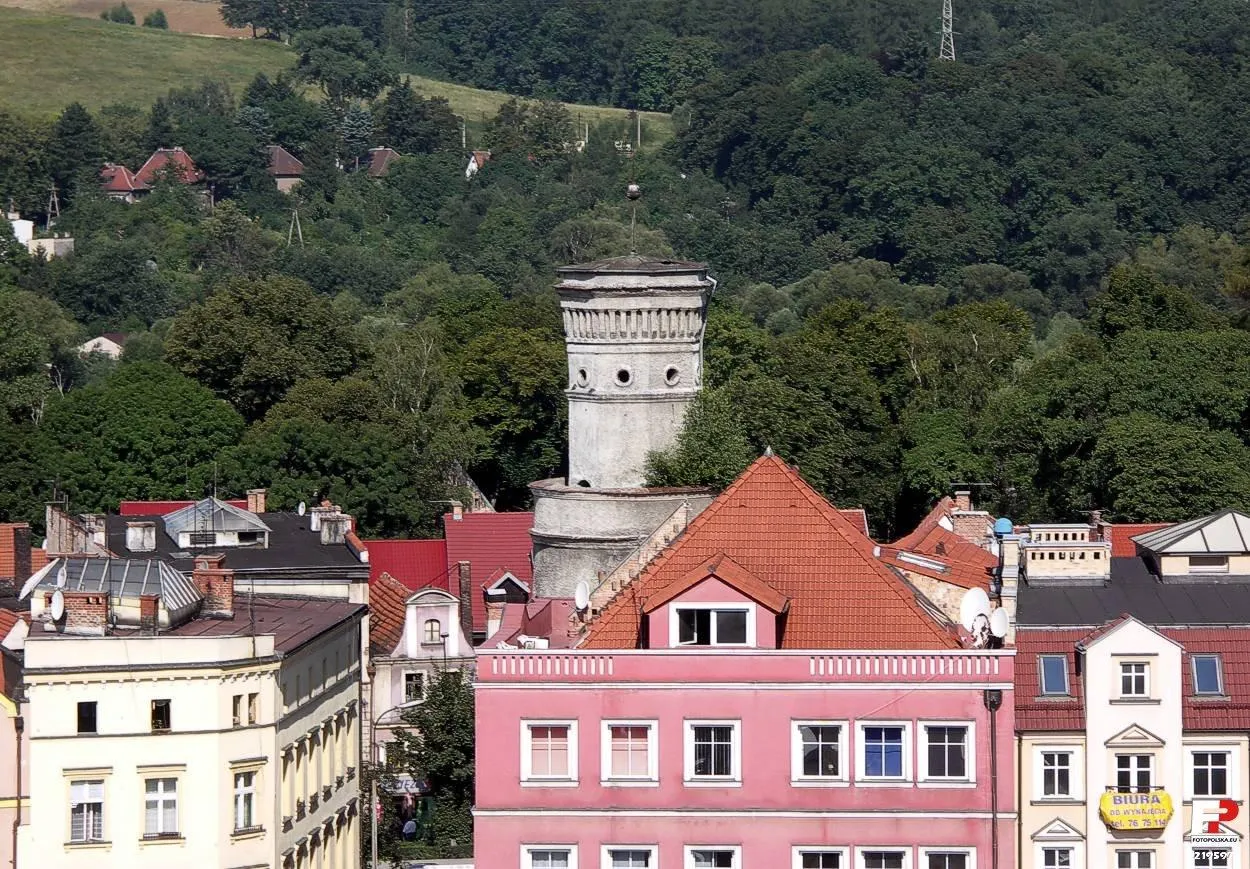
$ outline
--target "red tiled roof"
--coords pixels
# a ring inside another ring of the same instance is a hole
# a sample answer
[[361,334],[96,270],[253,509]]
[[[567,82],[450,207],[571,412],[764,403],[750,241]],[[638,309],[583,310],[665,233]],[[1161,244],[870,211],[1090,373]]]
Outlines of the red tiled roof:
[[125,167],[117,164],[106,163],[99,174],[103,182],[103,189],[108,192],[128,193],[137,190],[145,190],[149,187],[137,179],[136,175]]
[[481,586],[499,571],[507,571],[529,586],[532,580],[531,545],[530,533],[533,523],[533,512],[475,513],[465,512],[458,521],[449,512],[444,518],[446,549],[446,570],[454,594],[459,598],[456,566],[459,561],[469,561],[471,566],[473,627],[478,632],[486,629],[486,608]]
[[870,535],[865,508],[837,508],[839,513],[867,537]]
[[364,542],[369,553],[370,577],[371,582],[385,574],[413,591],[430,586],[438,587],[458,596],[458,589],[448,570],[446,541],[442,539],[413,539],[409,540],[368,540]]
[[413,593],[411,589],[387,572],[375,577],[371,576],[369,589],[370,593],[369,606],[370,611],[369,642],[372,653],[379,656],[390,656],[401,640],[406,616],[406,601]]
[[691,571],[685,576],[647,599],[643,608],[644,613],[649,614],[709,578],[714,577],[740,592],[771,611],[778,614],[784,611],[788,603],[787,598],[765,582],[755,576],[724,554],[720,554]]
[[41,548],[32,546],[31,553],[31,567],[32,575],[39,570],[46,566],[51,560],[45,550]]
[[559,598],[546,598],[522,604],[504,604],[499,627],[483,645],[484,648],[495,648],[499,642],[514,643],[522,635],[548,639],[548,648],[565,649],[573,646],[575,639],[568,636],[568,624],[574,609],[574,603],[571,599]]
[[159,149],[152,154],[135,175],[137,181],[146,186],[151,186],[164,171],[171,170],[183,184],[192,184],[203,180],[204,176],[187,152],[180,147],[169,149]]
[[717,555],[725,554],[791,601],[782,649],[869,649],[958,648],[957,634],[931,617],[920,605],[912,588],[874,557],[873,544],[778,457],[766,455],[757,460],[690,524],[684,533],[647,566],[643,573],[607,604],[591,625],[581,647],[593,649],[626,649],[638,646],[639,606]]
[[370,150],[370,161],[367,173],[372,177],[380,177],[385,175],[389,170],[390,165],[392,161],[400,156],[397,152],[390,148],[375,148]]
[[[144,517],[159,516],[190,506],[196,502],[188,500],[184,501],[132,501],[121,501],[117,512],[122,516],[140,516]],[[223,502],[229,505],[246,511],[248,504],[246,498],[239,500],[230,500]]]
[[280,145],[270,145],[266,147],[269,155],[268,173],[276,177],[291,176],[301,176],[305,170],[302,162]]
[[914,550],[925,538],[933,528],[940,527],[939,523],[942,518],[948,517],[955,506],[954,499],[949,496],[944,496],[918,524],[912,532],[893,543],[894,547],[906,550]]
[[[1250,730],[1250,625],[1231,628],[1162,628],[1158,632],[1182,645],[1183,728],[1196,731]],[[1084,628],[1072,630],[1021,630],[1016,635],[1015,689],[1017,729],[1024,731],[1082,730],[1085,725],[1083,686],[1073,667],[1078,643],[1091,638],[1091,633]],[[1220,656],[1227,699],[1199,698],[1193,694],[1190,657],[1195,654],[1215,654]],[[1067,656],[1069,685],[1075,696],[1056,700],[1039,697],[1038,655],[1061,654]],[[1122,617],[1109,622],[1098,634],[1123,621]]]
[[1136,545],[1131,538],[1135,536],[1168,527],[1171,523],[1139,523],[1135,524],[1113,524],[1106,527],[1112,545],[1111,554],[1112,558],[1127,557],[1135,557],[1137,553]]
[[8,633],[21,618],[20,614],[16,611],[4,609],[0,609],[0,640],[3,640]]

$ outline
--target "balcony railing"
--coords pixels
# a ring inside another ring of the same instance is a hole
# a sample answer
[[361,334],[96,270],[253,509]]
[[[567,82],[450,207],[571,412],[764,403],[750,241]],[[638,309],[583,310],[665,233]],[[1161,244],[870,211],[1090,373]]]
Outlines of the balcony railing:
[[584,651],[478,651],[478,678],[480,682],[640,682],[751,683],[765,681],[773,683],[850,682],[906,682],[1003,683],[1012,681],[1014,650],[960,650],[927,652],[863,651],[820,653],[780,650],[697,649],[631,651],[608,653]]

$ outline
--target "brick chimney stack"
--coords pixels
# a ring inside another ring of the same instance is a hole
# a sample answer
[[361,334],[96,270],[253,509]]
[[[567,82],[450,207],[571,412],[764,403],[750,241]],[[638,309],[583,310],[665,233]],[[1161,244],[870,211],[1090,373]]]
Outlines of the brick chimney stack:
[[462,503],[459,501],[452,501],[452,517],[453,521],[462,521],[464,508]]
[[249,489],[247,492],[247,508],[249,512],[260,514],[266,512],[266,504],[267,490],[262,487],[257,489]]
[[151,636],[156,635],[159,624],[159,595],[140,595],[140,635]]
[[13,560],[13,577],[0,576],[0,587],[6,587],[10,585],[10,578],[13,590],[20,589],[31,574],[31,557],[30,526],[26,523],[17,523],[10,526],[12,534]]
[[234,576],[233,570],[222,567],[225,556],[220,554],[199,556],[195,559],[193,571],[193,581],[203,600],[200,612],[201,617],[233,618]]
[[109,615],[109,598],[107,593],[96,592],[70,591],[64,590],[63,595],[65,611],[63,633],[82,636],[106,636],[108,627]]
[[473,640],[473,610],[471,564],[469,561],[459,561],[457,565],[460,602],[459,606],[460,626],[466,641],[472,646]]
[[954,509],[960,511],[970,511],[973,509],[971,495],[971,491],[956,491],[954,494]]

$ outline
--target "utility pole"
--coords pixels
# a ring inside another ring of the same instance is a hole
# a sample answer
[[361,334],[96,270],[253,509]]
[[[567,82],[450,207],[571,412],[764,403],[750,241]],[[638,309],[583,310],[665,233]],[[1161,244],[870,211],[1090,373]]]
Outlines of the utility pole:
[[297,237],[302,249],[304,246],[304,240],[302,234],[302,227],[299,220],[298,209],[293,209],[292,216],[288,231],[287,247],[289,248],[292,244],[293,236]]
[[952,61],[956,60],[954,41],[952,0],[943,0],[942,25],[940,52],[940,59]]

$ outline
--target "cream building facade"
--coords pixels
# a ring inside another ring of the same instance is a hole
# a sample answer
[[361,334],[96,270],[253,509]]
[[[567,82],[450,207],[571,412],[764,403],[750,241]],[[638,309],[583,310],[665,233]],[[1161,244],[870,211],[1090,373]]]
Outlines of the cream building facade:
[[352,869],[359,865],[360,647],[364,607],[347,601],[260,595],[235,598],[232,576],[211,557],[198,561],[190,579],[158,561],[59,558],[31,578],[22,594],[31,604],[32,628],[23,643],[25,693],[29,712],[31,806],[28,823],[19,829],[19,867],[165,867],[178,864],[225,869]]
[[[1026,529],[1020,537],[1016,677],[1019,782],[1021,787],[1020,866],[1026,869],[1245,869],[1250,866],[1250,813],[1245,809],[1250,715],[1250,572],[1234,569],[1250,550],[1250,518],[1227,511],[1180,526],[1139,534],[1114,544],[1106,526],[1048,526]],[[1194,801],[1234,800],[1237,816],[1218,826],[1218,844],[1190,841]]]

